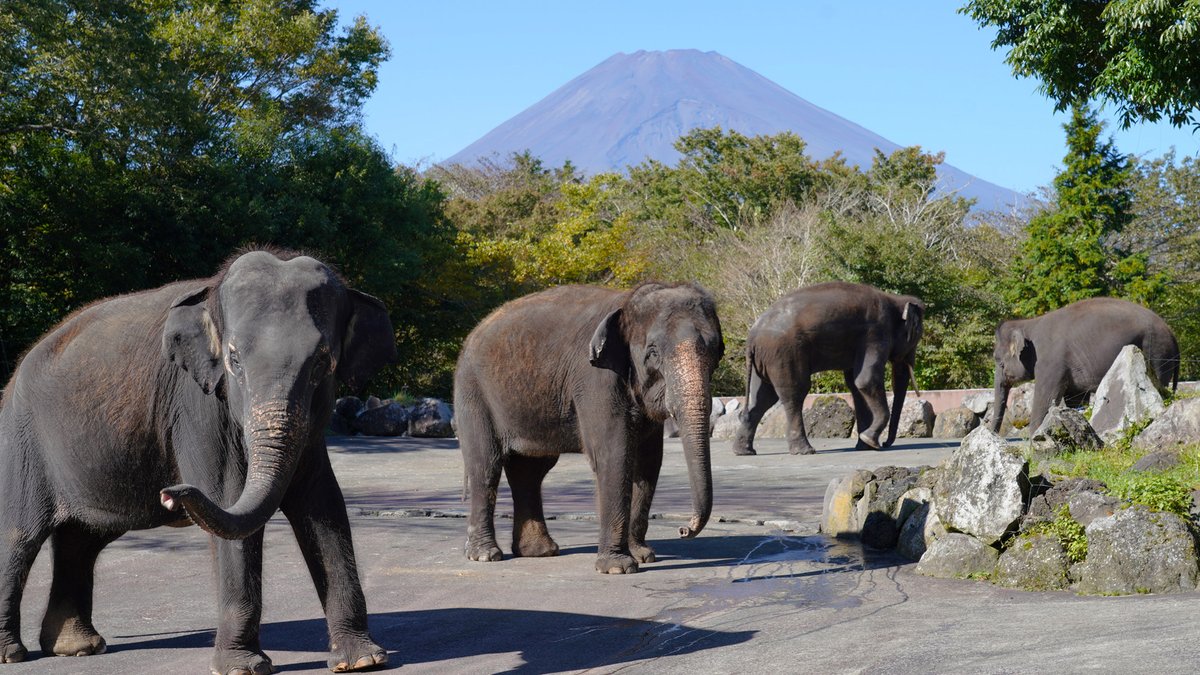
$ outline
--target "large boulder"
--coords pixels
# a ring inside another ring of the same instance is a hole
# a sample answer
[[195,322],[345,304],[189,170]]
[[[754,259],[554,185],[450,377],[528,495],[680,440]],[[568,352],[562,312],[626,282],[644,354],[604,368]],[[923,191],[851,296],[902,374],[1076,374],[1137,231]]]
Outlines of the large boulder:
[[1030,436],[1030,442],[1037,457],[1055,456],[1072,450],[1095,450],[1100,448],[1103,444],[1100,438],[1082,414],[1078,411],[1063,405],[1056,405],[1049,409],[1042,423]]
[[1000,429],[1000,435],[1006,437],[1017,435],[1027,435],[1032,411],[1034,387],[1034,382],[1027,382],[1014,387],[1010,392],[1008,405]]
[[1076,495],[1089,495],[1076,501],[1080,513],[1071,513],[1074,519],[1086,526],[1091,521],[1084,522],[1085,515],[1082,510],[1085,504],[1094,504],[1096,509],[1109,509],[1107,515],[1112,513],[1119,503],[1117,499],[1102,493],[1105,488],[1104,483],[1092,479],[1080,478],[1067,478],[1057,482],[1046,490],[1030,499],[1029,507],[1021,525],[1021,530],[1026,530],[1038,524],[1053,521],[1064,507],[1070,508],[1070,504]]
[[716,423],[712,426],[712,438],[715,440],[732,440],[735,436],[741,424],[740,419],[741,410],[728,410],[728,408],[726,413],[717,419]]
[[439,399],[431,398],[425,398],[414,405],[411,409],[408,422],[408,432],[410,436],[424,438],[448,438],[453,437],[454,433],[451,422],[453,412],[449,405]]
[[932,505],[932,491],[928,488],[914,488],[904,495],[898,505],[899,514],[897,520],[901,525],[896,548],[899,554],[911,560],[920,560],[933,541],[947,532],[938,519]]
[[965,396],[962,401],[961,405],[976,414],[982,419],[987,417],[992,407],[994,396],[993,392],[977,392]]
[[934,492],[935,513],[948,530],[971,534],[990,546],[1011,531],[1023,514],[1029,482],[1027,460],[1003,439],[981,426],[970,433],[944,464]]
[[908,468],[891,466],[876,469],[860,503],[861,523],[861,540],[865,546],[880,549],[890,549],[896,547],[901,522],[898,518],[898,511],[902,497],[911,490],[917,479],[917,474]]
[[389,400],[374,407],[366,407],[353,421],[353,426],[360,434],[372,436],[401,436],[409,431],[409,410],[397,402]]
[[848,402],[837,396],[819,396],[814,398],[812,405],[803,412],[806,432],[810,438],[848,438],[854,435],[855,421],[855,412]]
[[1085,530],[1089,547],[1085,561],[1072,568],[1072,575],[1078,579],[1075,588],[1079,593],[1094,594],[1169,593],[1194,591],[1200,578],[1195,540],[1185,521],[1175,514],[1153,511],[1139,505],[1117,511],[1111,516],[1096,519]]
[[999,585],[1011,588],[1016,588],[1034,591],[1061,590],[1068,586],[1068,559],[1061,543],[1057,537],[1046,534],[1033,534],[1017,537],[1000,556],[993,579]]
[[871,471],[858,470],[848,476],[832,480],[827,489],[824,499],[819,531],[824,534],[836,537],[857,536],[861,533],[862,519],[858,506],[869,484],[875,479]]
[[756,432],[756,438],[771,439],[783,439],[787,437],[787,417],[784,408],[781,404],[777,403],[767,410],[764,414],[760,422]]
[[998,558],[998,550],[969,535],[960,533],[948,533],[934,540],[921,557],[914,570],[919,574],[940,578],[964,578],[974,576],[989,576],[994,571]]
[[1200,398],[1186,398],[1175,401],[1169,406],[1135,438],[1133,444],[1135,448],[1153,451],[1176,449],[1181,446],[1196,443],[1200,436]]
[[712,401],[712,406],[709,420],[710,424],[710,429],[713,427],[718,419],[725,414],[726,410],[722,399],[713,396]]
[[349,420],[353,419],[365,409],[366,404],[356,396],[347,396],[336,399],[334,406],[333,414]]
[[896,434],[897,438],[927,438],[932,435],[935,421],[935,416],[931,404],[927,400],[916,398],[907,398],[902,406],[899,423]]
[[963,438],[980,424],[980,416],[965,405],[945,410],[936,416],[932,437],[942,439],[952,439]]
[[1159,416],[1165,408],[1156,378],[1150,370],[1142,352],[1136,346],[1128,345],[1123,348],[1097,388],[1092,406],[1091,425],[1100,436],[1110,442],[1118,438],[1127,429],[1145,420]]

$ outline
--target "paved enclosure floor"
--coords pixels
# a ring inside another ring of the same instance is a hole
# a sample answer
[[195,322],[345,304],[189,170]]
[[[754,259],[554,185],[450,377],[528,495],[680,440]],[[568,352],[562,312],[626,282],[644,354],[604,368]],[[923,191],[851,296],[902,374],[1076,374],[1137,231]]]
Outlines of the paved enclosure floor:
[[[734,457],[726,442],[714,442],[715,517],[696,540],[680,540],[673,534],[690,509],[686,473],[678,442],[669,442],[649,537],[661,558],[634,576],[607,576],[593,572],[596,532],[590,469],[582,456],[565,456],[546,480],[546,510],[563,553],[556,558],[477,563],[465,560],[461,459],[454,440],[331,438],[333,463],[347,496],[374,636],[391,653],[389,668],[403,673],[588,672],[704,673],[845,672],[1166,672],[1195,670],[1200,662],[1200,594],[1106,598],[1012,591],[982,583],[928,579],[914,575],[911,565],[889,556],[866,556],[858,546],[824,539],[815,530],[828,480],[858,467],[935,464],[951,452],[955,443],[910,439],[885,452],[848,451],[849,441],[817,441],[819,455],[790,457],[781,441],[760,441],[757,457]],[[98,565],[95,622],[109,642],[109,653],[95,657],[45,658],[0,667],[0,675],[31,673],[207,673],[216,614],[207,536],[194,527],[130,533],[107,548]],[[277,516],[266,528],[263,646],[281,672],[324,672],[325,625],[319,603],[287,523]],[[24,639],[37,658],[37,633],[50,582],[45,550],[32,571],[23,606]],[[500,520],[501,545],[508,553],[510,520]],[[500,495],[499,512],[512,513],[506,485]]]

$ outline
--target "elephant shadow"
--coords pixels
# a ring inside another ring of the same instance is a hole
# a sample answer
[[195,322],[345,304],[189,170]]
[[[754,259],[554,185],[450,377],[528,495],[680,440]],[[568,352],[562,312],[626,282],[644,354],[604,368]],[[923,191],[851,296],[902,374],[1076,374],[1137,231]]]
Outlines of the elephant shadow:
[[[389,670],[408,664],[421,664],[492,655],[519,654],[520,663],[507,672],[528,673],[573,671],[608,667],[666,655],[688,654],[742,643],[751,639],[758,631],[723,631],[681,626],[673,622],[603,616],[569,612],[458,607],[370,614],[369,620],[373,637],[389,651]],[[263,623],[260,638],[268,654],[290,651],[309,652],[327,638],[324,618]],[[120,643],[111,651],[212,647],[214,632],[198,631]],[[277,665],[279,672],[325,669],[323,660]],[[681,639],[681,629],[688,639]]]
[[457,453],[459,446],[457,438],[415,438],[406,436],[398,437],[357,435],[353,436],[331,435],[327,437],[329,452],[351,454],[376,454],[385,453],[390,454],[428,450],[453,450]]

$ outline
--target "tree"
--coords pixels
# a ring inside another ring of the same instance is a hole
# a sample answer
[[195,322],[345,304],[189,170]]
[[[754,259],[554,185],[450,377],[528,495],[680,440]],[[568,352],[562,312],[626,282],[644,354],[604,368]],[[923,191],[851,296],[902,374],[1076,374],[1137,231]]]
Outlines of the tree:
[[1156,121],[1164,117],[1177,127],[1189,123],[1200,126],[1200,83],[1195,75],[1200,71],[1200,3],[1157,0],[1123,0],[1097,1],[1063,0],[972,0],[958,10],[985,27],[998,28],[993,49],[1010,48],[1006,60],[1016,76],[1039,78],[1042,91],[1051,98],[1059,111],[1095,100],[1117,104],[1124,128],[1141,121]]
[[1064,168],[1054,179],[1055,202],[1051,208],[1036,215],[1027,226],[1027,235],[1015,264],[1008,296],[1019,314],[1027,316],[1038,315],[1076,301],[1103,295],[1123,297],[1142,302],[1152,300],[1162,289],[1163,279],[1147,272],[1145,255],[1129,253],[1119,245],[1119,236],[1132,218],[1132,166],[1128,158],[1117,151],[1111,139],[1100,141],[1103,126],[1087,108],[1074,108],[1071,121],[1066,124],[1068,153],[1064,158]]

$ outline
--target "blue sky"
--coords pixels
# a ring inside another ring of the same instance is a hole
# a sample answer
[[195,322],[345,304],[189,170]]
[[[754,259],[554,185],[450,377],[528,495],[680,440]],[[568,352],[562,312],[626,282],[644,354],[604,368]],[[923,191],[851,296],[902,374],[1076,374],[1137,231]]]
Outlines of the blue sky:
[[[322,0],[346,22],[363,13],[389,39],[393,57],[381,67],[379,87],[365,106],[365,125],[399,164],[430,163],[445,159],[581,73],[617,52],[690,48],[718,52],[812,102],[902,145],[920,145],[928,151],[946,151],[946,160],[973,175],[1023,193],[1051,183],[1064,155],[1063,113],[1054,113],[1052,103],[1038,92],[1036,80],[1014,78],[1001,53],[989,48],[993,33],[954,11],[962,3],[928,0],[917,2],[737,2],[654,0],[589,2]],[[1200,149],[1200,134],[1163,124],[1137,126],[1124,131],[1112,120],[1108,128],[1121,151],[1154,157],[1174,146],[1180,155],[1195,155]]]

